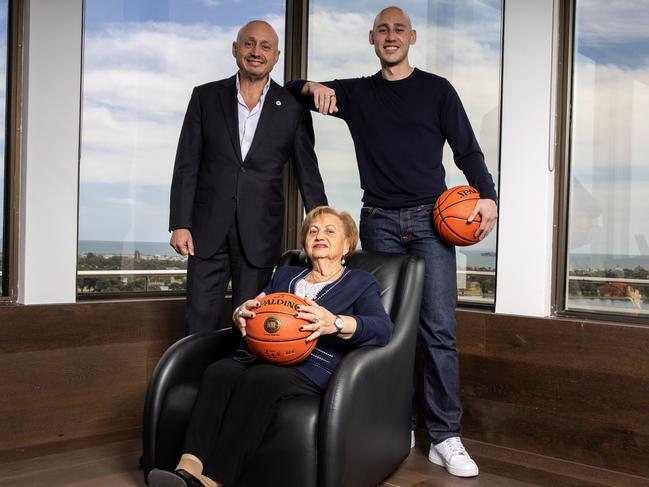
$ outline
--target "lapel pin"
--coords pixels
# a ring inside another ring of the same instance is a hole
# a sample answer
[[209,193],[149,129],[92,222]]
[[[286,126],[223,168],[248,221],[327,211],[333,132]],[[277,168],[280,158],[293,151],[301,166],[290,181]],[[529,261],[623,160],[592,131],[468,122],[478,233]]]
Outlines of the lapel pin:
[[282,104],[280,100],[278,100],[275,102],[277,106],[281,106]]

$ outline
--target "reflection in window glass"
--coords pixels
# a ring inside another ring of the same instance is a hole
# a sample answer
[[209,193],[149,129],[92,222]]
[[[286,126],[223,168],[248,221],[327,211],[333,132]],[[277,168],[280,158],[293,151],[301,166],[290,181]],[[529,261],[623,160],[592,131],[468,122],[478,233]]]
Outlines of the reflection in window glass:
[[[410,50],[411,65],[447,78],[459,93],[484,154],[488,166],[497,186],[498,168],[500,68],[502,2],[465,0],[452,2],[430,0],[426,2],[410,0],[399,3],[409,14],[417,34],[417,42]],[[368,41],[368,32],[380,7],[363,3],[355,8],[352,3],[339,0],[310,0],[308,79],[323,80],[374,75],[380,68],[379,61]],[[345,123],[334,118],[314,115],[316,134],[316,148],[329,202],[337,208],[348,211],[358,220],[360,216],[361,193],[352,140]],[[495,230],[486,240],[476,245],[457,249],[458,298],[463,302],[494,303],[496,246]],[[464,175],[454,164],[448,144],[444,156],[448,187],[467,183]]]
[[[193,86],[232,76],[237,68],[230,47],[240,26],[249,20],[259,18],[269,21],[279,34],[282,47],[285,15],[283,3],[259,0],[246,2],[199,0],[85,0],[83,106],[80,184],[78,266],[78,293],[134,291],[175,291],[184,289],[186,261],[173,252],[169,244],[168,223],[169,195],[175,152],[182,121]],[[274,80],[283,85],[283,61],[281,57],[272,74]]]
[[[8,0],[0,0],[0,128],[0,154],[5,154],[5,143],[6,139],[5,122],[7,76],[7,46],[8,24]],[[5,189],[5,176],[6,162],[3,155],[0,165],[0,296],[6,294],[7,290],[5,283],[7,275],[5,267],[6,261],[5,242],[5,197],[4,193]]]
[[567,309],[637,315],[649,314],[649,188],[649,58],[646,53],[649,48],[649,5],[645,2],[604,2],[597,0],[580,0],[576,2],[571,150],[571,175],[569,191]]

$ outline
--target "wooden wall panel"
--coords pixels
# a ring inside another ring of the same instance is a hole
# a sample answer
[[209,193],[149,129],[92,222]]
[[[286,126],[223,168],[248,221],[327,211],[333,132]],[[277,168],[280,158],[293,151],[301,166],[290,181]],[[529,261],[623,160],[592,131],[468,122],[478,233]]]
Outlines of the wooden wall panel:
[[647,396],[649,389],[649,378],[638,379],[634,377],[595,372],[588,372],[556,366],[522,365],[516,362],[465,355],[461,363],[463,377],[467,379],[463,392],[469,397],[520,405],[525,407],[536,408],[549,412],[602,423],[623,423],[627,427],[649,435],[649,423],[647,416]]
[[457,317],[458,321],[457,326],[456,335],[458,347],[462,346],[462,352],[478,355],[484,355],[486,352],[486,323],[485,314],[476,312],[459,312]]
[[166,339],[183,335],[184,329],[184,299],[141,301],[88,302],[66,305],[4,306],[0,307],[0,354],[37,350],[62,349],[107,344],[140,342],[159,338]]
[[42,453],[44,444],[65,449],[68,444],[82,445],[98,437],[123,437],[125,431],[136,435],[140,430],[144,396],[150,375],[163,351],[184,334],[184,299],[165,300],[92,302],[68,305],[0,307],[0,399],[0,462]]
[[138,428],[141,422],[141,405],[144,397],[143,391],[146,386],[146,344],[142,343],[108,345],[60,350],[50,350],[45,354],[38,352],[27,352],[0,356],[0,368],[12,371],[6,379],[15,386],[7,389],[7,399],[0,400],[0,429],[4,432],[0,441],[0,450],[11,449],[20,437],[21,447],[88,436],[102,432],[111,432]]
[[[465,413],[463,419],[464,435],[472,439],[643,476],[649,474],[649,328],[631,325],[558,319],[544,319],[460,311],[458,315],[458,346],[460,351],[462,396]],[[478,337],[484,333],[484,351],[478,347]]]
[[649,327],[611,323],[576,321],[564,319],[543,319],[514,316],[492,315],[486,317],[486,345],[488,354],[517,361],[547,365],[558,365],[583,370],[595,370],[639,377],[649,377]]

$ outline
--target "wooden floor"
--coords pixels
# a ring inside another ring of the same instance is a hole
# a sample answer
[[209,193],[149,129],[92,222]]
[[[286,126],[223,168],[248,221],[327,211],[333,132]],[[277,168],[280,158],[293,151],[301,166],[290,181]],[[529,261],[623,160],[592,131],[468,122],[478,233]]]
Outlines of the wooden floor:
[[[465,445],[480,467],[480,475],[476,478],[462,479],[451,476],[443,469],[428,462],[426,457],[428,445],[422,433],[418,433],[417,445],[400,469],[384,482],[380,487],[526,487],[530,486],[567,487],[605,486],[616,487],[649,487],[649,479],[626,475],[573,463],[466,440]],[[0,465],[0,486],[58,487],[63,486],[86,487],[127,487],[144,486],[142,473],[138,466],[140,451],[140,441],[130,440],[76,451],[56,454]]]

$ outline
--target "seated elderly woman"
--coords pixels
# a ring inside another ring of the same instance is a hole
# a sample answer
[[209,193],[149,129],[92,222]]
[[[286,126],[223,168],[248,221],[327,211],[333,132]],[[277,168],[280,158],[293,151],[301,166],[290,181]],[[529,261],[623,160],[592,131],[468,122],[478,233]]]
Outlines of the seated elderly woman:
[[307,215],[301,230],[302,243],[312,268],[280,267],[262,293],[238,306],[233,312],[233,320],[244,337],[246,333],[246,319],[253,316],[261,298],[271,292],[291,292],[304,298],[309,306],[300,306],[297,316],[310,322],[302,328],[312,332],[306,340],[318,339],[316,348],[302,363],[292,366],[281,366],[261,362],[248,350],[244,340],[234,354],[211,365],[205,370],[186,434],[182,456],[175,472],[151,470],[148,483],[153,487],[194,487],[235,486],[247,463],[261,443],[267,428],[281,400],[287,397],[322,394],[334,370],[345,354],[357,347],[386,345],[394,327],[380,300],[378,283],[369,272],[345,268],[344,258],[354,251],[359,236],[356,226],[349,214],[323,206],[314,209]]

